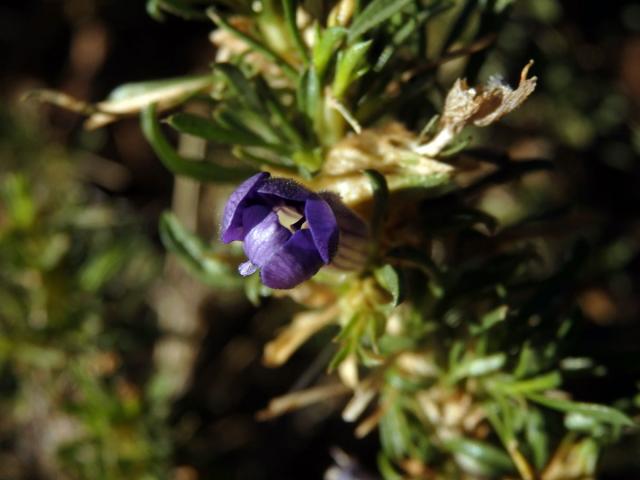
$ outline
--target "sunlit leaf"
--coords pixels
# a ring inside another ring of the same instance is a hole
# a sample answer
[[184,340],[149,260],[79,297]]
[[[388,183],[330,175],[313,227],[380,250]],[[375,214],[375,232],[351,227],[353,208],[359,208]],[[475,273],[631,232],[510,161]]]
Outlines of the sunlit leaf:
[[314,46],[313,51],[313,64],[320,78],[323,77],[331,59],[334,55],[340,42],[346,37],[347,30],[341,27],[332,27],[322,31],[321,32],[319,40]]
[[337,99],[341,99],[349,86],[359,77],[365,72],[364,67],[364,59],[371,45],[371,41],[364,41],[352,45],[343,51],[339,52],[336,64],[336,71],[332,87],[332,93]]
[[550,397],[537,394],[530,393],[526,396],[531,400],[544,406],[559,411],[571,413],[577,413],[604,423],[622,426],[633,426],[636,424],[626,414],[614,408],[600,404],[586,403]]
[[390,265],[384,265],[374,271],[375,278],[381,286],[391,294],[393,305],[397,305],[402,302],[404,295],[403,283],[402,278],[398,271]]
[[214,120],[187,113],[177,113],[168,118],[167,123],[180,132],[192,135],[214,142],[222,144],[253,146],[268,146],[270,145],[257,136],[246,130],[242,130],[226,128],[216,124]]
[[483,475],[496,476],[514,471],[514,466],[512,461],[506,452],[490,444],[476,440],[472,440],[467,438],[459,437],[445,442],[445,447],[455,455],[464,468],[474,473],[478,473]]

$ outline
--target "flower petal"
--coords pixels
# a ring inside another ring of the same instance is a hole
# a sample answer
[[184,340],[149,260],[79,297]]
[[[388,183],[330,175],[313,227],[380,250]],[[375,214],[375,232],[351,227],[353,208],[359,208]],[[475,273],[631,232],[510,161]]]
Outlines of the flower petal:
[[343,232],[348,235],[352,235],[362,237],[369,237],[368,225],[352,210],[343,203],[339,195],[332,192],[322,192],[318,195],[328,203],[335,216],[341,235]]
[[253,227],[246,236],[244,240],[244,251],[251,262],[259,267],[263,267],[277,251],[281,249],[292,236],[291,232],[281,225],[276,213],[271,212],[258,224]]
[[325,264],[329,264],[336,251],[338,243],[339,231],[336,217],[329,204],[319,196],[315,196],[306,201],[304,213],[316,247],[320,256]]
[[238,269],[239,273],[243,276],[248,276],[254,273],[254,272],[259,268],[250,261],[246,261],[239,265]]
[[257,225],[264,220],[267,215],[272,212],[272,208],[262,205],[251,205],[251,206],[244,208],[242,212],[242,227],[244,231],[244,236]]
[[251,177],[244,182],[232,193],[227,202],[224,210],[221,229],[221,239],[225,244],[235,240],[242,240],[248,231],[243,228],[243,212],[244,208],[249,202],[255,198],[257,189],[269,178],[270,174],[265,172],[261,172]]
[[310,230],[306,229],[295,233],[284,246],[275,253],[261,269],[261,280],[266,286],[276,289],[287,289],[292,288],[313,276],[323,266],[323,261],[318,252]]
[[316,194],[303,186],[292,180],[283,178],[274,178],[266,181],[257,189],[257,192],[263,196],[263,198],[269,198],[277,204],[282,202],[282,200],[289,202],[304,202],[311,197],[316,196]]

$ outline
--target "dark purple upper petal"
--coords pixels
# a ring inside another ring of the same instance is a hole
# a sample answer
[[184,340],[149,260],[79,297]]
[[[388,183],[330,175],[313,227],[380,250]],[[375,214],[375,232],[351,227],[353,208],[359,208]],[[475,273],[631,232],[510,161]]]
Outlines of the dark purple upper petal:
[[272,257],[276,253],[281,249],[292,236],[291,232],[280,224],[276,213],[271,212],[258,224],[249,231],[244,240],[244,251],[251,262],[259,267],[263,267]]
[[318,252],[310,230],[300,230],[295,233],[282,248],[275,252],[261,270],[261,280],[266,286],[276,289],[289,289],[312,277],[323,266],[323,261]]
[[316,196],[316,194],[296,182],[292,180],[281,178],[273,178],[264,182],[256,191],[265,198],[271,197],[276,203],[305,202],[311,197]]
[[253,227],[257,225],[264,220],[266,216],[270,214],[274,210],[270,207],[258,204],[255,204],[242,209],[242,220],[243,238],[250,232]]
[[325,264],[329,264],[337,248],[339,235],[339,231],[336,217],[329,204],[319,196],[314,196],[306,201],[304,213],[316,247],[320,256]]
[[223,214],[221,232],[221,238],[224,243],[228,243],[235,240],[242,240],[248,231],[243,226],[243,211],[245,206],[255,199],[256,195],[256,190],[269,178],[270,174],[265,172],[261,172],[251,177],[244,182],[232,193],[227,202]]

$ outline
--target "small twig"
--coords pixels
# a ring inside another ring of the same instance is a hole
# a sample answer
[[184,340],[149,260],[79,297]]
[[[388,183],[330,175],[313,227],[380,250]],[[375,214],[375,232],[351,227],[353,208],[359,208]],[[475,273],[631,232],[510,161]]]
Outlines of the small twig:
[[77,99],[67,94],[53,90],[43,89],[28,92],[22,96],[21,100],[23,101],[34,100],[45,103],[49,103],[74,112],[89,116],[101,111],[90,103]]
[[256,418],[261,421],[268,420],[276,417],[296,409],[302,408],[311,404],[327,400],[327,399],[348,394],[352,390],[340,383],[334,384],[326,385],[295,392],[278,397],[272,399],[266,409],[260,411],[256,414]]
[[362,130],[361,126],[355,118],[349,111],[344,104],[343,104],[334,97],[328,94],[327,99],[327,103],[329,107],[335,110],[342,115],[342,116],[349,124],[356,134],[360,134]]

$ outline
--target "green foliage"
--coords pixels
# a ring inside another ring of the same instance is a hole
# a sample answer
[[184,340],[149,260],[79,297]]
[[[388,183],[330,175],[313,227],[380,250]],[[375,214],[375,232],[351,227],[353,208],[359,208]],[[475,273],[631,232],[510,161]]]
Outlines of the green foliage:
[[207,162],[194,160],[189,160],[182,158],[170,144],[161,132],[160,125],[156,117],[155,106],[152,104],[144,109],[141,114],[141,123],[145,136],[164,165],[174,174],[193,178],[197,180],[209,182],[227,182],[235,180],[241,180],[255,172],[251,169],[233,168],[226,167]]
[[[624,435],[637,433],[637,398],[618,400],[575,387],[569,365],[579,359],[581,373],[595,383],[599,359],[587,357],[589,325],[578,307],[591,283],[631,263],[636,253],[632,234],[613,243],[591,223],[583,232],[551,222],[565,211],[546,199],[568,188],[549,172],[556,164],[543,158],[518,158],[472,145],[482,133],[470,137],[464,127],[479,126],[490,112],[498,118],[520,104],[536,85],[524,68],[520,82],[531,90],[510,89],[494,78],[476,87],[478,75],[508,69],[490,54],[502,31],[517,39],[520,23],[508,19],[515,1],[384,0],[221,2],[150,0],[146,6],[157,19],[169,12],[186,19],[210,18],[217,29],[218,62],[195,85],[181,79],[179,92],[163,103],[163,84],[147,84],[140,99],[137,87],[114,92],[115,99],[129,96],[140,109],[143,132],[163,165],[174,174],[213,184],[236,184],[259,169],[292,178],[318,190],[340,190],[354,209],[367,214],[371,235],[366,264],[358,272],[323,272],[291,297],[337,318],[336,351],[326,367],[354,388],[354,400],[365,391],[372,413],[380,435],[379,469],[385,478],[552,478],[592,478],[601,452]],[[7,278],[21,278],[20,269],[34,269],[44,278],[56,269],[77,242],[58,229],[26,240],[23,232],[42,227],[26,176],[9,175],[0,190],[11,226],[6,240],[15,271]],[[159,223],[162,242],[202,282],[217,289],[242,287],[253,304],[274,293],[260,284],[257,275],[242,280],[233,270],[239,259],[231,247],[209,244],[182,226],[174,215],[166,212]],[[132,259],[125,243],[112,240],[74,270],[72,285],[39,282],[63,290],[77,288],[95,301]],[[184,159],[161,129],[156,108],[198,106],[198,110],[172,112],[166,122],[179,135],[189,135],[229,149],[236,159]],[[562,114],[555,134],[567,145],[581,145],[596,135],[563,100],[565,90],[559,88],[543,110]],[[48,294],[40,292],[25,301],[12,292],[28,290],[20,282],[7,288],[0,305],[15,316],[27,304],[48,307]],[[37,355],[39,346],[20,347],[18,354],[7,341],[6,358],[27,358],[39,369],[43,361],[60,364],[61,353],[50,345]],[[484,136],[485,143],[546,153],[535,137],[508,130],[499,140]],[[600,128],[618,127],[619,103],[613,95],[597,115]],[[110,417],[95,415],[93,428],[98,438],[108,437]],[[557,39],[548,38],[539,46],[565,61],[566,50],[553,51]],[[562,83],[562,70],[557,64],[550,69],[550,81]],[[299,342],[296,322],[282,336]],[[116,402],[109,410],[118,418],[126,406]],[[579,80],[579,91],[597,90]]]
[[184,228],[173,214],[166,212],[161,218],[159,228],[162,241],[167,250],[177,256],[187,268],[203,282],[216,288],[237,288],[241,283],[234,268],[229,263],[228,258],[207,247],[200,238]]
[[351,42],[358,38],[367,32],[399,12],[412,3],[412,0],[401,0],[397,1],[381,0],[374,0],[368,4],[364,10],[358,14],[349,29],[348,37]]
[[[4,161],[0,171],[0,317],[0,369],[9,381],[2,384],[0,401],[4,412],[1,435],[12,440],[3,444],[1,449],[28,449],[40,458],[50,454],[48,470],[57,478],[102,479],[162,477],[166,469],[169,447],[163,419],[145,393],[133,384],[126,360],[133,350],[144,347],[135,340],[144,307],[143,295],[157,271],[156,254],[142,233],[132,223],[130,214],[89,200],[89,191],[74,176],[70,161],[58,147],[41,142],[34,126],[18,117],[2,116],[0,129],[11,133],[0,141]],[[25,464],[25,471],[43,467]],[[24,140],[17,132],[29,132]]]

